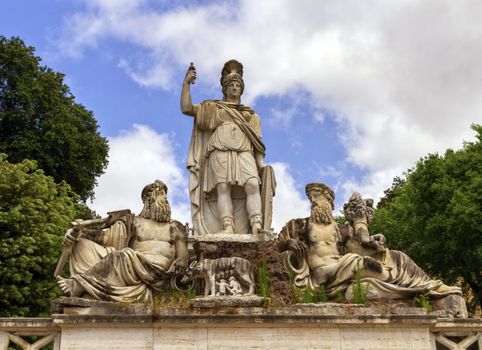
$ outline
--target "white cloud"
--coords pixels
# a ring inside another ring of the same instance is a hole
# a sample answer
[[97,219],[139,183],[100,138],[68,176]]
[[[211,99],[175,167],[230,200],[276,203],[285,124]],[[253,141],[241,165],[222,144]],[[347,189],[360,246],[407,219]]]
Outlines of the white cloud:
[[[194,61],[198,69],[198,89],[218,85],[220,65],[228,59],[235,57],[244,63],[247,88],[245,102],[252,103],[257,96],[281,95],[300,90],[308,91],[312,108],[331,110],[344,131],[340,135],[350,162],[366,171],[367,177],[346,182],[345,188],[362,187],[372,195],[390,186],[391,179],[428,152],[442,151],[449,147],[457,148],[472,135],[468,125],[482,119],[482,66],[479,62],[482,55],[480,19],[482,15],[482,2],[441,0],[415,1],[380,1],[361,2],[356,0],[332,1],[247,0],[199,5],[175,5],[170,9],[154,10],[147,1],[88,0],[85,10],[65,20],[69,29],[61,40],[61,48],[67,54],[78,55],[104,38],[110,38],[131,43],[150,53],[149,58],[137,62],[135,57],[119,58],[128,74],[141,85],[169,89],[174,85],[172,72],[187,68],[189,62]],[[295,109],[279,116],[283,122],[296,117]],[[321,120],[319,112],[314,119]]]
[[145,125],[133,125],[131,130],[123,131],[117,136],[109,138],[110,151],[109,156],[109,164],[107,170],[98,180],[98,185],[95,190],[95,198],[91,206],[98,214],[104,216],[106,212],[121,209],[130,209],[135,213],[139,213],[142,208],[141,192],[144,186],[160,178],[168,187],[168,196],[171,206],[173,219],[183,222],[190,222],[190,206],[188,201],[187,182],[184,170],[180,168],[175,159],[172,136],[159,133]]
[[310,213],[310,205],[305,195],[302,195],[297,187],[293,178],[290,173],[289,165],[284,163],[274,163],[270,165],[274,168],[277,183],[276,190],[276,195],[273,199],[273,225],[275,232],[279,232],[283,225],[287,223],[290,219],[307,217]]

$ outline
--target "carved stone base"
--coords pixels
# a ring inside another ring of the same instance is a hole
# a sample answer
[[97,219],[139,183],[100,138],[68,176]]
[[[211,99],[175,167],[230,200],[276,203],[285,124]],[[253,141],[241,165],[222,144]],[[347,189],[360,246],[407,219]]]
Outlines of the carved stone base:
[[431,303],[436,311],[433,311],[438,314],[442,317],[459,318],[468,318],[468,313],[465,302],[464,297],[460,295],[452,294],[440,299],[434,299]]
[[189,300],[189,304],[191,307],[202,308],[208,308],[231,307],[261,307],[268,304],[270,300],[259,296],[251,295],[249,296],[219,296],[197,297]]
[[258,258],[261,252],[268,247],[275,249],[276,246],[274,242],[271,238],[266,236],[266,240],[260,241],[259,235],[226,235],[226,237],[221,234],[218,235],[206,235],[201,238],[194,238],[193,247],[199,260],[204,258],[213,259],[224,257],[239,257],[244,258],[252,262]]
[[[434,311],[431,312],[439,317],[456,318],[468,318],[468,313],[464,299],[461,295],[453,294],[438,299],[434,298],[429,298],[430,305]],[[367,289],[367,300],[372,301],[377,300],[381,303],[389,304],[395,302],[404,303],[408,305],[413,302],[413,297],[416,295],[410,297],[392,293],[383,293],[374,288],[371,288],[370,285],[362,282],[363,287]],[[349,285],[345,294],[346,301],[353,300],[353,285]]]
[[149,304],[143,304],[137,303],[131,304],[111,302],[74,297],[60,297],[51,301],[51,310],[52,314],[89,315],[152,315],[152,306]]
[[[277,241],[270,238],[266,241],[256,241],[261,235],[256,236],[250,235],[234,235],[237,237],[246,240],[224,240],[218,235],[209,235],[193,242],[193,245],[198,261],[205,259],[216,259],[226,257],[239,257],[250,261],[256,282],[255,284],[259,287],[259,275],[258,271],[263,261],[267,262],[267,271],[269,283],[269,297],[271,297],[271,306],[277,306],[288,305],[296,302],[294,298],[293,290],[288,273],[283,266],[283,260],[280,253],[278,252]],[[220,239],[217,241],[211,241],[208,239]],[[255,290],[255,294],[259,292],[259,290]]]

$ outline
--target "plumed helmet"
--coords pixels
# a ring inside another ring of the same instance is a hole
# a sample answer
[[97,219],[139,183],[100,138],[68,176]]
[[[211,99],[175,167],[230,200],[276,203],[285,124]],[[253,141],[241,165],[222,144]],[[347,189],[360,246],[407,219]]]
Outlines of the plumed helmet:
[[225,89],[228,84],[233,81],[237,81],[241,84],[242,88],[241,89],[241,94],[244,90],[243,71],[243,66],[238,60],[232,59],[225,63],[221,73],[221,77],[220,82],[223,89],[223,94],[225,93]]

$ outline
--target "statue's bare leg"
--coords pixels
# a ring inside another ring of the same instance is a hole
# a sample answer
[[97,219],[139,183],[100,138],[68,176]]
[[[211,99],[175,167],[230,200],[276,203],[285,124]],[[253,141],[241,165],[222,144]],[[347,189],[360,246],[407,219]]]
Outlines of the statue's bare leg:
[[245,183],[244,187],[247,197],[247,202],[246,204],[253,235],[254,234],[258,234],[261,230],[262,226],[261,199],[259,185],[259,181],[255,178],[251,178]]
[[233,206],[231,194],[231,185],[228,183],[217,183],[216,187],[218,198],[218,211],[221,218],[221,222],[223,229],[226,233],[234,233],[234,221]]
[[73,297],[77,297],[81,296],[84,292],[84,290],[82,286],[73,279],[69,278],[70,279],[66,279],[60,276],[56,277],[58,287],[60,288],[64,295],[67,295]]

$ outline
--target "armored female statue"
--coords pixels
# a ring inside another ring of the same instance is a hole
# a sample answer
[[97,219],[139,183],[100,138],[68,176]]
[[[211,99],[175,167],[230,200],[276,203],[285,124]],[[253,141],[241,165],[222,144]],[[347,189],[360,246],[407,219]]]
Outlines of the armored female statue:
[[259,233],[265,228],[269,228],[271,217],[270,203],[266,204],[262,201],[261,177],[266,177],[265,182],[269,182],[264,201],[269,201],[274,193],[274,178],[271,167],[265,170],[264,157],[266,148],[261,140],[260,118],[251,108],[240,104],[240,98],[244,90],[243,65],[234,59],[225,63],[221,76],[223,100],[206,100],[199,104],[193,104],[191,100],[190,85],[196,80],[196,70],[193,65],[189,67],[182,86],[181,101],[181,109],[183,113],[195,117],[187,164],[190,175],[189,185],[194,229],[196,234],[220,233]]

